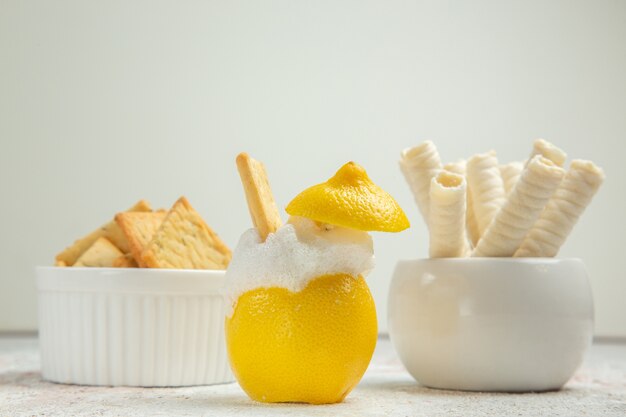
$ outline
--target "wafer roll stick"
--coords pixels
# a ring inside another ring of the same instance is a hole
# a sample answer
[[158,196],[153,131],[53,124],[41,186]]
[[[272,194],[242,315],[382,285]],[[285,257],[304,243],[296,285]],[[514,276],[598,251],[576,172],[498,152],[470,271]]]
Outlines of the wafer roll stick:
[[543,139],[536,139],[533,143],[533,149],[530,156],[525,165],[527,165],[534,156],[540,155],[549,160],[559,167],[563,167],[565,162],[567,158],[567,154],[561,149],[557,147],[553,144]]
[[524,164],[521,162],[513,162],[499,166],[500,172],[502,177],[505,190],[505,194],[508,196],[514,187],[518,180],[524,168]]
[[469,249],[465,228],[466,204],[466,182],[464,176],[443,170],[431,180],[430,195],[430,222],[429,226],[430,240],[430,246],[429,253],[431,258],[450,257],[460,257],[468,255]]
[[264,165],[260,162],[252,158],[247,153],[242,153],[237,156],[236,161],[237,166],[244,189],[249,210],[254,226],[257,230],[263,242],[269,234],[274,232],[279,229],[282,224],[279,213],[274,200]]
[[[467,179],[466,181],[466,235],[471,246],[474,247],[479,239],[479,235],[477,221],[473,210],[472,203],[471,193],[467,184]],[[458,174],[466,177],[466,172],[467,162],[463,159],[452,163],[448,163],[443,166],[444,170]]]
[[467,166],[467,180],[471,194],[473,210],[476,217],[478,229],[478,240],[483,235],[506,200],[503,181],[499,170],[497,157],[494,151],[476,155],[469,159]]
[[474,206],[471,193],[469,186],[467,188],[467,198],[466,221],[466,226],[468,239],[471,244],[472,248],[476,246],[480,238],[480,234],[478,225],[478,221],[476,217],[475,211],[473,207]]
[[557,255],[560,248],[563,244],[577,221],[584,211],[603,182],[605,172],[590,161],[574,160],[571,164],[570,168],[545,209],[524,240],[521,246],[515,253],[514,257],[552,257]]
[[401,158],[399,164],[402,172],[412,192],[418,207],[427,225],[429,224],[429,193],[431,180],[442,168],[440,157],[434,144],[430,141],[426,141],[421,144],[414,147],[405,149],[401,154]]
[[465,177],[466,173],[466,167],[467,163],[464,159],[460,159],[460,160],[451,163],[447,163],[443,165],[443,169],[452,173],[454,173],[462,176]]
[[518,249],[559,185],[564,175],[564,170],[542,156],[538,155],[531,160],[522,173],[519,180],[512,191],[507,201],[498,213],[472,253],[476,257],[511,257]]

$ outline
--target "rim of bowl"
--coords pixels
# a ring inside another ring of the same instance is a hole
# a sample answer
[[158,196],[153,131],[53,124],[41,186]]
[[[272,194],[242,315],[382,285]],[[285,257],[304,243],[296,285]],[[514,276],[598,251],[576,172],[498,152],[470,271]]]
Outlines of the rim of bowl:
[[544,257],[521,257],[517,258],[513,257],[452,257],[448,258],[419,258],[401,259],[397,261],[397,264],[404,263],[478,263],[515,263],[538,264],[566,262],[583,262],[581,258],[573,257],[566,258]]
[[151,274],[165,274],[176,273],[199,274],[213,273],[219,275],[224,274],[227,270],[209,269],[181,269],[159,268],[143,268],[103,267],[76,267],[46,266],[35,266],[35,270],[52,270],[75,271],[113,272],[118,271],[130,271],[143,272]]
[[142,268],[74,267],[36,266],[35,270],[37,278],[37,288],[38,292],[47,291],[86,292],[170,294],[192,294],[197,295],[221,292],[225,282],[225,270],[162,269]]

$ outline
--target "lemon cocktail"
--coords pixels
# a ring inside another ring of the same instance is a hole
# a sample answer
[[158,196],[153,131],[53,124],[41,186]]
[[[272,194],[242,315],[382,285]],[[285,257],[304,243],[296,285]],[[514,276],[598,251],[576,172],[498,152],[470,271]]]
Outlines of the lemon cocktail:
[[[406,216],[393,198],[370,180],[362,167],[351,162],[346,164],[328,181],[303,191],[285,209],[291,216],[287,224],[281,225],[271,214],[273,201],[266,202],[271,194],[263,171],[247,177],[240,171],[255,226],[243,234],[235,250],[227,274],[230,309],[227,313],[226,324],[227,349],[232,369],[239,383],[251,398],[264,402],[334,403],[342,401],[360,380],[371,359],[377,339],[377,322],[374,301],[364,278],[374,265],[372,240],[367,231],[399,232],[410,226]],[[264,227],[261,223],[268,218],[265,227],[274,223],[274,230],[263,236]],[[258,204],[257,198],[266,199],[265,203]]]

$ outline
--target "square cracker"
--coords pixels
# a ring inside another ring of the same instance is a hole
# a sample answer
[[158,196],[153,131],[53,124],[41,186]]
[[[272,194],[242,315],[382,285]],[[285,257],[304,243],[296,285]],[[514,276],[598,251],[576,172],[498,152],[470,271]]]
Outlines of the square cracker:
[[[106,238],[123,252],[126,253],[130,250],[126,238],[117,224],[114,219],[84,237],[75,241],[74,243],[56,256],[56,262],[63,262],[68,266],[72,266],[77,260],[95,241],[101,237]],[[150,205],[146,200],[141,200],[126,211],[133,212],[148,212],[152,210]]]
[[146,267],[155,268],[186,269],[226,269],[231,258],[231,251],[193,208],[185,197],[181,197],[167,214],[160,227],[142,254],[142,262]]
[[114,260],[123,255],[121,251],[107,239],[103,237],[100,237],[80,256],[73,266],[76,267],[112,267]]
[[113,260],[112,266],[118,268],[136,268],[139,266],[138,265],[135,259],[132,254],[128,253],[121,256]]
[[115,221],[123,233],[127,241],[130,248],[130,252],[140,267],[145,267],[141,257],[143,251],[159,228],[166,216],[166,212],[128,212],[118,213],[115,217]]
[[273,233],[281,227],[282,222],[274,200],[265,168],[262,163],[252,158],[247,153],[241,153],[236,157],[236,162],[243,186],[250,214],[255,228],[257,229],[262,241],[264,241],[270,233]]

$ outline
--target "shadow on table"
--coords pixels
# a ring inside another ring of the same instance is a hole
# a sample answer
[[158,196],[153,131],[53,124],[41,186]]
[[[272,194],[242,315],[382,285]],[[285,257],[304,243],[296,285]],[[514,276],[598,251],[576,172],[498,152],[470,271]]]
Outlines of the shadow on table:
[[405,381],[407,380],[397,381],[384,380],[380,381],[368,381],[360,384],[358,388],[362,391],[373,391],[380,392],[388,391],[396,393],[400,392],[412,395],[423,395],[435,397],[484,396],[524,396],[533,395],[546,396],[564,394],[569,394],[582,391],[580,388],[566,386],[559,390],[551,390],[539,392],[491,392],[471,391],[451,390],[432,388],[427,387],[414,381]]
[[244,392],[220,393],[212,392],[211,387],[205,387],[205,390],[199,390],[192,394],[178,395],[174,389],[156,400],[159,407],[155,407],[155,399],[151,398],[135,399],[135,403],[139,401],[144,402],[146,411],[151,408],[158,409],[166,409],[173,415],[211,410],[212,413],[219,413],[219,415],[228,415],[250,409],[258,409],[262,408],[272,415],[280,415],[287,411],[291,415],[301,409],[303,414],[310,416],[327,416],[331,407],[344,407],[346,403],[318,405],[314,407],[308,404],[300,403],[260,403],[250,399]]

